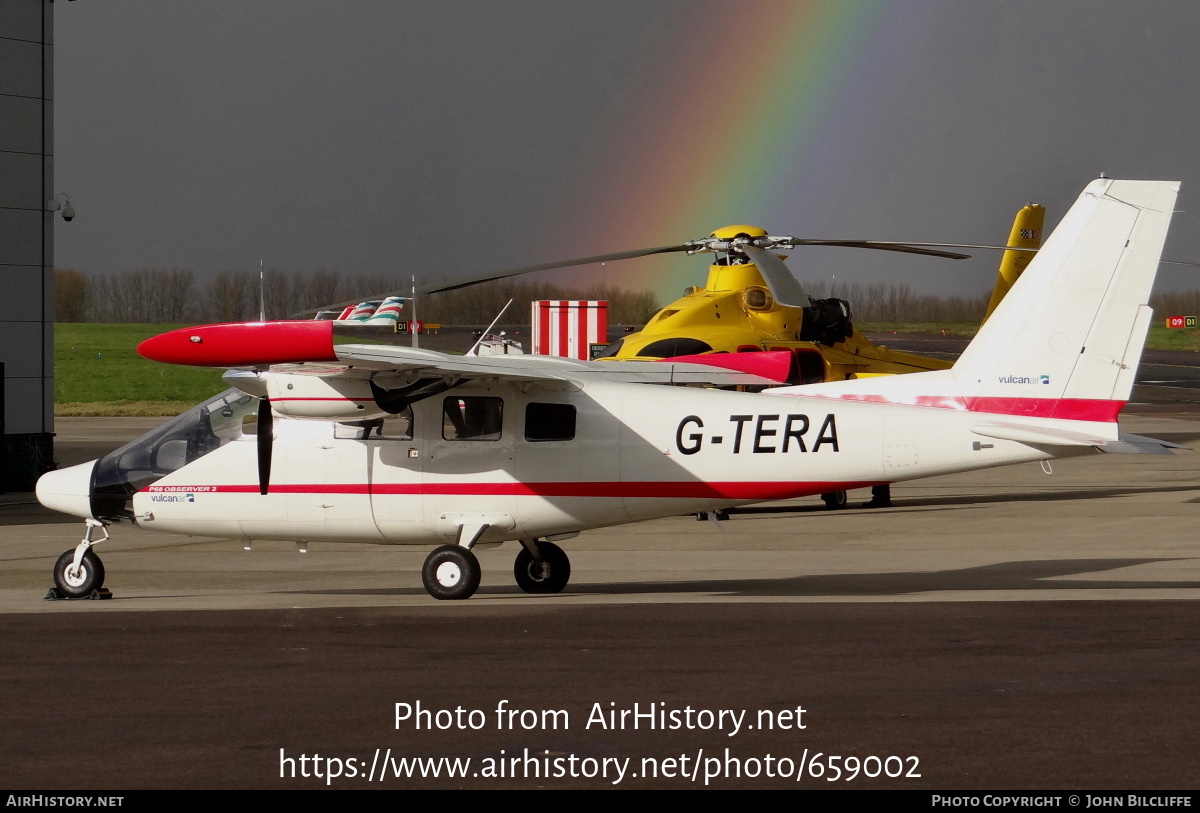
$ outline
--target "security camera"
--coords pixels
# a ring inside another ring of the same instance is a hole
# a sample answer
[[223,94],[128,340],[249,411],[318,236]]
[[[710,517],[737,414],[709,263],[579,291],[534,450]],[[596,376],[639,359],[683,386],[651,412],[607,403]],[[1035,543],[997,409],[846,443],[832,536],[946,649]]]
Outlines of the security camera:
[[60,193],[48,202],[46,206],[47,211],[60,211],[64,220],[70,222],[75,216],[75,211],[71,205],[68,196],[64,193]]

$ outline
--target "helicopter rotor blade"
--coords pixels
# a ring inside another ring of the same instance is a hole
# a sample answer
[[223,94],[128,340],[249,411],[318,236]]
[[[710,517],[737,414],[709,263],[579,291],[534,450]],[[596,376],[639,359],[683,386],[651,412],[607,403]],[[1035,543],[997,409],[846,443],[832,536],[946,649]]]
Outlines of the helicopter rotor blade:
[[[488,274],[451,283],[423,286],[416,291],[423,295],[446,292],[528,273],[678,252],[698,253],[703,251],[722,252],[726,251],[745,252],[747,248],[757,248],[746,241],[724,242],[707,238],[680,244],[632,250],[532,265]],[[772,247],[825,246],[862,248],[900,252],[955,259],[968,259],[971,255],[939,250],[933,247],[977,247],[953,244],[909,243],[879,241],[803,239],[791,237],[767,237],[764,245]],[[320,310],[334,310],[367,301],[384,299],[390,296],[401,296],[409,293],[409,289],[385,292],[310,309],[294,314],[290,318],[309,316]],[[797,281],[793,287],[785,280],[794,279],[789,271],[786,275],[778,274],[784,299],[810,301]],[[786,271],[786,267],[774,255],[770,256]],[[763,261],[774,266],[771,259]],[[1000,248],[996,247],[977,246],[981,248]]]
[[812,302],[802,286],[779,257],[767,250],[750,245],[739,247],[755,265],[767,283],[776,302],[785,306],[800,307],[811,307]]
[[824,246],[847,247],[891,251],[954,259],[968,259],[971,255],[945,251],[938,251],[935,247],[992,248],[985,246],[971,246],[952,244],[947,244],[853,240],[834,240],[789,238],[783,238],[776,243],[780,246]]
[[451,284],[426,287],[420,291],[426,294],[441,293],[483,283],[534,272],[612,261],[669,253],[688,251],[692,246],[688,244],[675,245],[633,250],[540,264],[513,269],[456,282]]
[[[417,293],[423,295],[441,293],[514,276],[542,271],[669,253],[684,252],[693,249],[692,243],[633,250],[551,262],[501,271],[444,285],[440,284],[423,286],[417,289]],[[313,314],[320,310],[334,310],[367,301],[384,299],[390,296],[399,296],[411,293],[410,288],[367,296],[358,297],[354,299],[313,308],[294,314],[290,319]]]

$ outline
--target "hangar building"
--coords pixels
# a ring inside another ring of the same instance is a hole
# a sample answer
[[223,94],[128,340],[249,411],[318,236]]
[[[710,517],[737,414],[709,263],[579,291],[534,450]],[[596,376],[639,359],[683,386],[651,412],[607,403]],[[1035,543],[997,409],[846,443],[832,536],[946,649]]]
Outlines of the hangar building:
[[56,196],[53,175],[53,3],[49,0],[3,0],[0,4],[0,290],[5,306],[0,313],[0,363],[4,367],[0,400],[0,451],[4,455],[0,486],[7,490],[30,490],[37,474],[51,464],[53,453],[54,372],[53,367],[54,292],[53,287],[54,221],[61,211],[52,210]]

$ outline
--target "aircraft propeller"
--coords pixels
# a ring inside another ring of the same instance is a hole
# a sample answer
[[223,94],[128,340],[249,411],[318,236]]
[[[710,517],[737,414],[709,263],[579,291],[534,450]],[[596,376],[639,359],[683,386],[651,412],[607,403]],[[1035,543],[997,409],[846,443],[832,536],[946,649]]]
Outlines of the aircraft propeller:
[[273,438],[273,414],[269,398],[263,397],[259,399],[256,430],[257,436],[257,455],[260,495],[268,494],[271,469]]

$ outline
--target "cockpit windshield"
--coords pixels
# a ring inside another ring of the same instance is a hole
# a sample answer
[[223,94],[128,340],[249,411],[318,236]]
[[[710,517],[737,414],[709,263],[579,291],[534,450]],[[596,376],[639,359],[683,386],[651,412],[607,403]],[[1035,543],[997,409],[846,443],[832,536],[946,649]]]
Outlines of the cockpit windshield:
[[[244,422],[256,415],[258,400],[236,389],[229,389],[169,421],[100,459],[95,467],[91,495],[93,515],[100,518],[126,518],[133,517],[129,502],[134,493],[242,435]],[[251,419],[250,432],[254,429]]]

